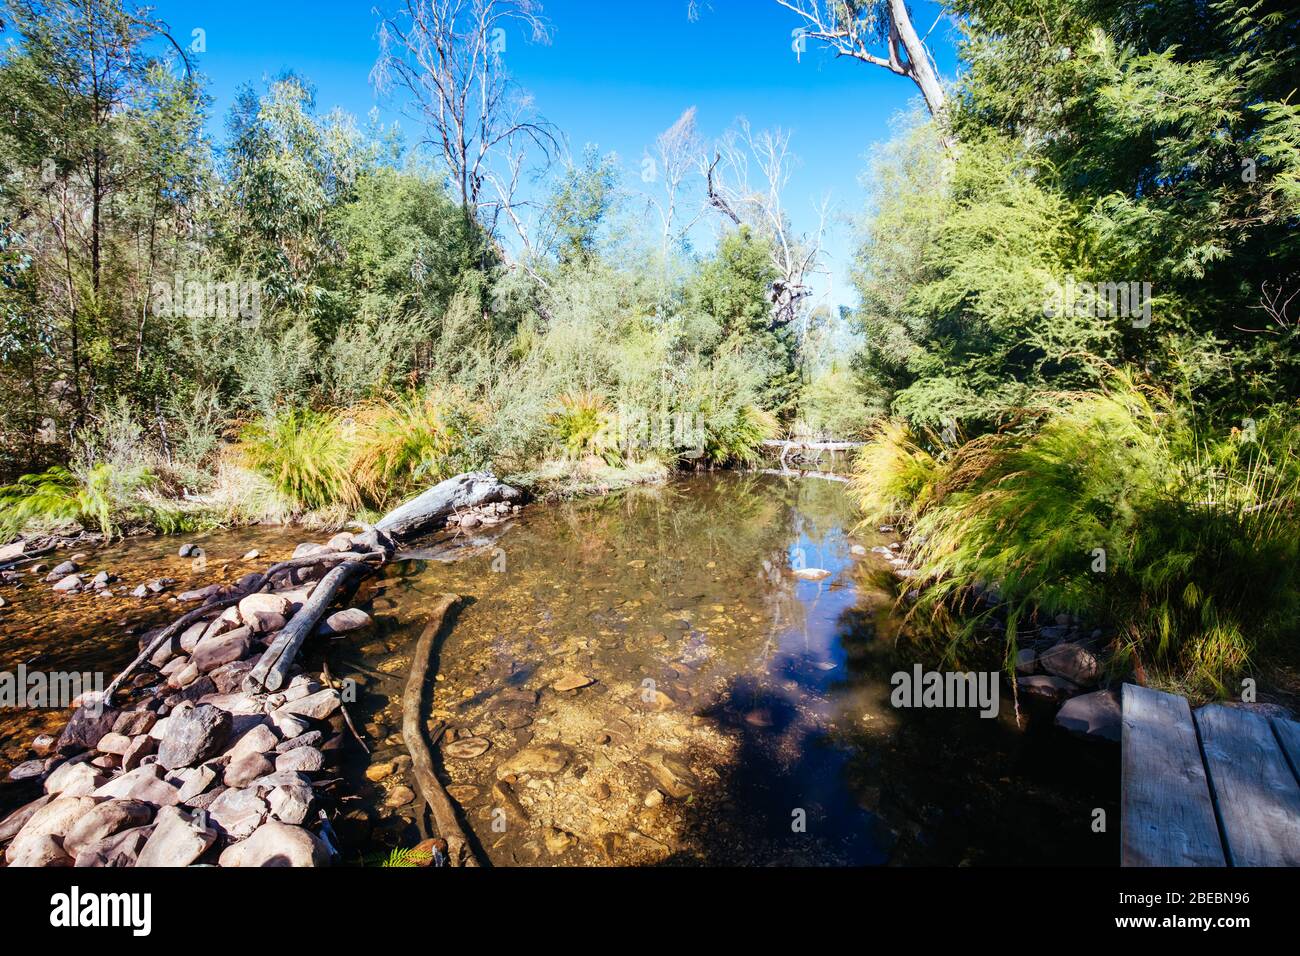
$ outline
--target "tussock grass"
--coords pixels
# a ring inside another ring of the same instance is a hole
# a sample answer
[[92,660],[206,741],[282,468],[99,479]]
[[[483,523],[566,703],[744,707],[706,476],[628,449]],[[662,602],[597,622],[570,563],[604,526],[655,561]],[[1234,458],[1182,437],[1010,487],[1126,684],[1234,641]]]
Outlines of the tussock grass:
[[1014,658],[1018,634],[1036,611],[1074,613],[1114,634],[1115,667],[1135,667],[1155,679],[1195,694],[1224,694],[1262,649],[1287,640],[1300,620],[1300,434],[1290,413],[1279,413],[1253,435],[1204,435],[1190,416],[1165,396],[1117,378],[1105,392],[1073,395],[1031,431],[1006,431],[970,441],[946,457],[931,456],[899,424],[884,426],[858,460],[854,490],[869,521],[893,517],[910,525],[923,586],[913,616],[945,627],[954,657],[970,642],[982,615],[953,616],[972,583],[995,584],[1004,600],[1008,666]]

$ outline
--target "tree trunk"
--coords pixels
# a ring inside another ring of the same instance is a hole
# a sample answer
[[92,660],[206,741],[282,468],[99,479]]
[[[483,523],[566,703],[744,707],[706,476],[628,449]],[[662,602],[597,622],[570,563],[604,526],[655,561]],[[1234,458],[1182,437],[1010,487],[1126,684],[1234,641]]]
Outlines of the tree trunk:
[[936,120],[940,119],[946,103],[946,95],[924,44],[913,25],[904,0],[890,0],[889,7],[892,22],[908,58],[908,73],[920,89],[931,114]]

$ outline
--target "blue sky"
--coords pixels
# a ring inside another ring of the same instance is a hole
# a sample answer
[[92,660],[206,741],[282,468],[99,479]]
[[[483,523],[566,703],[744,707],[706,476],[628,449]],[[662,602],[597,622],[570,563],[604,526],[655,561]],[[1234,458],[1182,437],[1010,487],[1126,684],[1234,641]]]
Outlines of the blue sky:
[[[814,229],[821,197],[829,192],[835,209],[844,216],[860,213],[866,195],[858,181],[871,145],[889,139],[892,118],[920,102],[914,84],[880,69],[809,48],[800,60],[791,48],[791,33],[799,20],[773,0],[705,0],[694,22],[687,17],[687,0],[649,0],[639,3],[584,0],[543,0],[543,12],[551,27],[552,43],[541,47],[509,35],[506,59],[517,82],[534,96],[538,110],[565,133],[575,155],[588,143],[619,155],[629,182],[639,182],[640,161],[655,137],[689,107],[696,106],[701,134],[717,138],[741,115],[755,128],[780,127],[793,132],[792,148],[801,160],[786,193],[786,203],[797,229]],[[362,117],[374,107],[388,123],[401,118],[398,104],[376,96],[368,77],[377,52],[373,1],[225,0],[221,4],[155,0],[154,8],[183,43],[202,28],[207,50],[196,58],[214,99],[213,134],[222,142],[225,115],[239,86],[291,69],[314,82],[321,112],[337,106]],[[853,302],[846,275],[853,239],[846,223],[833,224],[827,245],[830,276],[817,280],[819,295],[836,305]],[[955,77],[957,28],[946,16],[928,38],[944,78]],[[919,32],[930,30],[941,10],[935,2],[913,2],[913,16]]]

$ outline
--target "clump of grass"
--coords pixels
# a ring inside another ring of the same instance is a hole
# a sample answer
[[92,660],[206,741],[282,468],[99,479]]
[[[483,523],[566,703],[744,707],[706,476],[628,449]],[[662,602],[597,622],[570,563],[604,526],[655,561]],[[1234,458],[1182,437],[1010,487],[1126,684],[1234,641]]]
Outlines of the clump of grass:
[[360,506],[361,496],[353,465],[355,445],[355,426],[340,413],[305,409],[288,409],[264,416],[245,427],[240,433],[240,447],[247,466],[267,478],[297,511],[309,511],[337,505],[353,508]]
[[736,465],[751,466],[760,462],[762,442],[773,438],[778,432],[779,425],[774,415],[754,405],[746,405],[727,416],[707,416],[705,422],[705,458],[711,464],[717,466]]
[[563,393],[558,399],[558,407],[547,416],[547,426],[554,442],[561,453],[570,458],[594,456],[613,466],[619,462],[620,456],[613,430],[613,420],[604,396],[588,389]]
[[856,457],[850,491],[866,523],[875,524],[892,520],[913,521],[930,500],[943,471],[935,456],[927,450],[906,423],[895,419],[885,419],[880,422]]
[[353,456],[354,473],[360,487],[371,501],[381,504],[408,491],[415,484],[436,482],[451,476],[460,468],[467,439],[472,428],[472,417],[456,399],[436,389],[369,404],[358,411]]
[[74,524],[93,527],[106,538],[112,539],[128,527],[153,525],[153,511],[143,496],[156,481],[154,472],[142,465],[120,470],[105,462],[72,469],[56,465],[42,473],[24,476],[15,483],[0,489],[0,540],[7,540],[31,525],[48,528]]
[[[1116,634],[1117,666],[1134,665],[1156,679],[1191,693],[1223,694],[1260,648],[1286,638],[1300,621],[1300,444],[1297,429],[1275,426],[1248,443],[1236,437],[1209,439],[1167,398],[1120,379],[1105,392],[1070,396],[1031,433],[1008,431],[969,441],[945,460],[937,462],[895,425],[883,430],[859,459],[854,491],[872,521],[889,514],[911,522],[922,589],[914,614],[943,622],[972,583],[996,583],[1005,603],[1008,662],[1014,657],[1017,632],[1036,611],[1076,613]],[[957,655],[973,633],[976,619],[967,616],[951,633],[950,654]]]

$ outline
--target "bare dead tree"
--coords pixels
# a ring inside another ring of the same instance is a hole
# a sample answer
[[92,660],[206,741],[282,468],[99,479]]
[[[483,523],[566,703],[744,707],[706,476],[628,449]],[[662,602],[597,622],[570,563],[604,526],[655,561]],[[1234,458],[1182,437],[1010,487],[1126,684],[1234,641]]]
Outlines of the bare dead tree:
[[[378,29],[380,54],[371,78],[380,92],[403,91],[409,99],[407,105],[426,131],[425,143],[440,151],[469,226],[476,221],[493,237],[501,214],[517,222],[513,203],[523,166],[522,154],[533,153],[544,166],[560,151],[560,140],[553,126],[537,115],[531,99],[514,86],[503,60],[511,28],[522,33],[532,42],[549,43],[549,33],[536,0],[404,0],[395,14],[382,18]],[[505,173],[495,169],[504,159]]]
[[802,301],[812,294],[806,280],[819,269],[830,200],[822,200],[817,229],[811,234],[796,234],[783,204],[783,197],[798,159],[791,150],[791,133],[779,129],[755,132],[747,120],[742,117],[717,145],[713,159],[704,170],[709,204],[736,225],[746,225],[771,244],[773,263],[778,274],[770,291],[773,325],[788,325],[798,318]]
[[666,259],[672,249],[681,243],[703,216],[707,207],[692,185],[706,151],[696,126],[696,108],[691,106],[673,124],[656,138],[653,156],[647,157],[653,164],[643,171],[643,179],[647,179],[648,172],[653,174],[649,181],[660,185],[660,195],[651,194],[647,198],[648,205],[657,214],[660,224],[662,250]]
[[804,25],[796,31],[793,45],[797,54],[803,51],[804,41],[809,39],[823,43],[838,55],[883,68],[913,81],[921,91],[931,115],[937,120],[942,120],[946,97],[936,66],[923,39],[914,27],[905,0],[775,0],[782,6],[798,15]]

